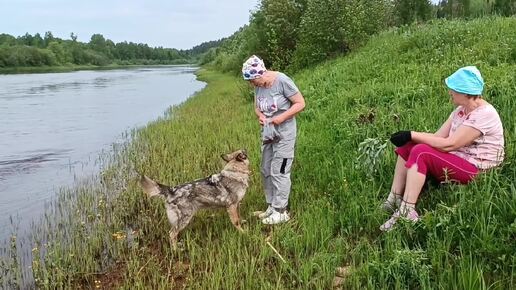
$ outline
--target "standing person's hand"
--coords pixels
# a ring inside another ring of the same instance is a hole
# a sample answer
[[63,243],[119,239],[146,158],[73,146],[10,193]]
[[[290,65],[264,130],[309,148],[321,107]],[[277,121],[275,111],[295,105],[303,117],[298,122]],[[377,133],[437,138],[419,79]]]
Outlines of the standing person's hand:
[[282,116],[283,115],[280,115],[273,117],[270,122],[275,125],[279,125],[285,121]]
[[260,114],[258,118],[259,120],[260,125],[263,126],[265,125],[267,121],[266,122],[267,118],[264,116],[266,115]]
[[411,131],[399,131],[391,135],[390,140],[395,146],[400,147],[404,145],[412,140]]

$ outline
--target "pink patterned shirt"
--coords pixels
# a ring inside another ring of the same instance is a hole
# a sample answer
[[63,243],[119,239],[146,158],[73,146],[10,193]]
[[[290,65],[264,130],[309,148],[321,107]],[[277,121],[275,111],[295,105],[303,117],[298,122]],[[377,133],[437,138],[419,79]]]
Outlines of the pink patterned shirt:
[[458,127],[462,125],[474,128],[481,132],[481,136],[474,140],[471,144],[450,152],[451,153],[464,159],[473,164],[480,169],[488,169],[497,166],[503,161],[504,155],[504,142],[503,127],[499,116],[495,108],[488,103],[477,108],[466,115],[463,107],[459,106],[451,113],[452,123],[449,134],[450,136],[454,134]]

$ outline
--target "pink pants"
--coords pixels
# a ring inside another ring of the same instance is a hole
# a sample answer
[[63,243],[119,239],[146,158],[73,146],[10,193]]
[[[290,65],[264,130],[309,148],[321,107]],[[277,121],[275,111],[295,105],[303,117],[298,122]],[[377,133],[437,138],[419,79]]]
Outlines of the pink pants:
[[406,161],[405,166],[406,168],[410,168],[415,164],[417,164],[418,172],[425,175],[428,173],[439,181],[453,181],[465,184],[473,180],[479,172],[477,167],[464,159],[450,153],[439,151],[428,145],[424,144],[417,144],[410,142],[405,145],[396,149],[395,152]]

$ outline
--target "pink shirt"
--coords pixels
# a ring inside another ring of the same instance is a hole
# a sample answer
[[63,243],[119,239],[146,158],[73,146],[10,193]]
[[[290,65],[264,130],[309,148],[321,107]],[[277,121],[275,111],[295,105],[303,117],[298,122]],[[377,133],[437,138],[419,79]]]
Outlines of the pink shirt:
[[458,127],[462,125],[474,128],[481,132],[481,136],[474,140],[471,144],[450,152],[451,153],[464,159],[473,164],[480,169],[486,169],[494,167],[498,165],[503,161],[504,155],[504,139],[502,123],[496,110],[491,104],[484,104],[466,115],[463,107],[459,106],[451,113],[452,123],[449,134],[450,136],[454,134]]

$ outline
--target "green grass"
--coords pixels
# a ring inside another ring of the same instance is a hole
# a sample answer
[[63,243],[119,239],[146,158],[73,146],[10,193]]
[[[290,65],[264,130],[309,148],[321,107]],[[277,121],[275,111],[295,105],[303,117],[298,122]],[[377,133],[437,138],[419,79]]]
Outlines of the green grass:
[[[336,267],[348,266],[351,272],[344,282],[344,289],[510,289],[516,287],[516,221],[515,154],[516,128],[514,120],[516,88],[516,18],[485,18],[472,21],[439,21],[425,26],[409,27],[383,33],[355,53],[306,70],[292,76],[306,97],[307,108],[298,118],[299,132],[290,207],[293,218],[288,224],[273,227],[265,226],[250,215],[252,211],[265,208],[259,173],[259,127],[252,110],[250,89],[241,79],[204,70],[198,76],[209,85],[194,97],[174,108],[163,118],[132,134],[133,142],[114,149],[114,155],[105,157],[112,165],[98,178],[64,191],[53,212],[44,217],[40,226],[35,228],[36,238],[40,243],[34,246],[33,255],[45,253],[45,259],[34,259],[33,270],[37,285],[45,289],[71,288],[164,289],[176,288],[213,289],[331,289]],[[382,234],[377,227],[389,216],[378,209],[389,190],[395,159],[391,146],[378,158],[376,171],[360,165],[359,144],[370,137],[384,142],[390,133],[402,129],[435,131],[453,109],[442,80],[458,68],[466,65],[477,65],[487,81],[485,98],[497,108],[505,126],[506,160],[502,167],[489,172],[468,186],[431,186],[422,195],[418,207],[423,219],[416,225],[401,223],[390,233]],[[136,184],[136,170],[167,184],[176,184],[211,174],[223,167],[218,155],[238,148],[248,148],[253,168],[251,186],[241,208],[247,234],[240,234],[233,228],[224,210],[200,212],[182,233],[180,251],[173,252],[168,243],[168,224],[161,201],[147,199]],[[285,264],[266,243],[266,238],[285,260]],[[4,267],[16,267],[16,261],[3,262]]]

